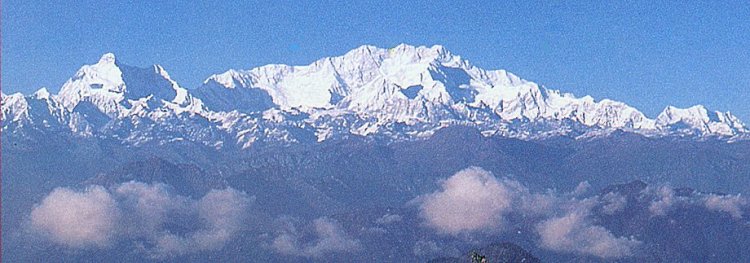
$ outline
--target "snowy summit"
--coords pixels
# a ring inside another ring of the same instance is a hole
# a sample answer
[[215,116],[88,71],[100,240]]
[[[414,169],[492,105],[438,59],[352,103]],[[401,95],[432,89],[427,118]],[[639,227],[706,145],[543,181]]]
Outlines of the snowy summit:
[[[61,88],[59,94],[50,94],[45,88],[28,97],[17,94],[2,97],[3,132],[27,129],[65,131],[72,136],[92,136],[115,139],[134,144],[152,141],[164,142],[182,138],[210,145],[248,147],[259,141],[284,143],[327,140],[334,137],[356,135],[386,140],[408,140],[425,138],[444,126],[459,125],[476,127],[486,136],[504,136],[525,139],[535,139],[559,136],[578,138],[605,136],[616,130],[651,136],[675,136],[699,139],[715,137],[730,140],[746,139],[750,133],[745,125],[730,113],[711,111],[699,105],[684,110],[669,106],[653,120],[626,103],[604,99],[598,101],[589,96],[580,97],[540,86],[503,70],[487,70],[476,67],[439,45],[429,47],[402,44],[388,49],[371,46],[361,46],[341,56],[323,58],[305,66],[269,65],[247,70],[231,70],[208,77],[199,88],[189,90],[178,85],[160,65],[140,69],[123,64],[112,53],[104,54],[96,64],[83,66]],[[31,107],[39,103],[47,107]]]

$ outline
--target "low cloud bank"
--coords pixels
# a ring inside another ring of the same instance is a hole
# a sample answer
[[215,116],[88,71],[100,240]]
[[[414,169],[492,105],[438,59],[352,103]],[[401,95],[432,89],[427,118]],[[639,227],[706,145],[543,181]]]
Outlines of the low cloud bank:
[[39,204],[31,211],[31,223],[34,228],[54,242],[76,248],[91,247],[101,247],[109,245],[116,231],[119,215],[116,201],[107,190],[100,186],[94,186],[78,192],[65,188],[58,188],[54,190]]
[[616,237],[608,230],[601,226],[595,225],[591,222],[590,215],[591,207],[595,202],[583,202],[563,216],[549,218],[537,224],[537,231],[540,236],[540,243],[541,247],[557,251],[561,251],[576,252],[582,254],[592,255],[604,258],[619,258],[632,255],[633,249],[641,243],[636,240],[623,237]]
[[[621,237],[617,237],[605,228],[594,224],[591,215],[591,210],[596,204],[605,204],[597,197],[586,199],[576,199],[589,188],[588,183],[582,183],[573,192],[562,195],[551,193],[532,193],[518,182],[510,179],[498,179],[489,172],[477,167],[470,167],[457,173],[440,183],[440,190],[419,198],[421,214],[426,224],[443,233],[454,235],[478,231],[502,231],[505,218],[512,214],[520,215],[533,224],[539,237],[538,243],[541,247],[555,251],[570,252],[606,258],[619,258],[632,255],[633,249],[641,243],[637,240]],[[616,211],[621,209],[623,200],[608,196],[609,210]]]
[[422,215],[430,225],[434,226],[439,230],[451,234],[457,234],[464,231],[470,231],[482,229],[490,229],[499,227],[502,221],[502,217],[510,208],[514,192],[510,186],[494,177],[491,173],[476,167],[471,167],[457,173],[441,183],[442,190],[425,196],[421,208]]
[[222,190],[213,190],[198,200],[170,193],[168,185],[160,184],[149,184],[138,182],[129,182],[118,185],[109,190],[101,186],[92,186],[82,191],[77,191],[67,188],[58,188],[53,191],[34,207],[30,215],[32,229],[48,238],[55,243],[73,248],[100,247],[111,244],[117,240],[137,239],[145,242],[141,248],[152,257],[161,258],[219,249],[230,240],[242,227],[251,203],[251,198],[244,193],[229,188]]
[[742,218],[743,214],[743,207],[747,206],[748,200],[739,195],[722,195],[710,194],[705,197],[704,203],[707,209],[714,211],[719,211],[724,212],[730,214],[734,218],[738,219]]
[[681,207],[692,206],[702,207],[710,211],[725,213],[736,219],[742,219],[748,204],[748,199],[739,195],[725,195],[709,193],[692,192],[691,194],[678,196],[673,188],[669,186],[663,186],[656,188],[649,187],[643,190],[640,195],[651,198],[649,209],[652,216],[666,216],[669,212]]
[[[673,210],[688,207],[695,207],[726,214],[736,219],[741,219],[747,210],[748,200],[740,195],[726,195],[706,194],[697,192],[677,194],[675,189],[669,186],[647,187],[629,197],[619,192],[610,192],[583,198],[590,186],[587,182],[580,183],[571,193],[556,193],[552,191],[541,193],[534,193],[515,180],[495,177],[489,172],[477,167],[470,167],[457,173],[446,179],[439,182],[440,189],[435,192],[421,196],[415,200],[426,225],[435,229],[440,233],[458,236],[480,232],[486,233],[504,231],[511,218],[523,218],[524,224],[529,226],[536,236],[539,247],[554,251],[567,252],[609,259],[614,259],[632,256],[636,248],[643,243],[633,237],[619,237],[603,226],[597,224],[597,219],[593,211],[605,216],[614,216],[631,208],[628,203],[630,198],[636,198],[637,202],[644,202],[648,213],[655,217],[666,216]],[[431,247],[421,243],[419,252]]]

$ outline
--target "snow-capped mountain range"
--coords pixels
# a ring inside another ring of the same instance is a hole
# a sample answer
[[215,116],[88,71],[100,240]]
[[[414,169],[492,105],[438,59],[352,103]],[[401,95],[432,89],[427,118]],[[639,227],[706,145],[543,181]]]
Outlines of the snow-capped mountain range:
[[437,129],[452,125],[476,126],[486,136],[502,136],[526,139],[539,139],[554,136],[567,136],[580,139],[607,135],[617,130],[653,137],[676,136],[694,139],[717,138],[730,141],[750,138],[748,127],[729,112],[710,111],[699,105],[684,109],[669,106],[653,120],[625,103],[605,99],[598,101],[589,96],[580,97],[543,87],[502,70],[483,70],[438,45],[431,47],[402,45],[390,49],[362,46],[337,57],[326,57],[306,66],[268,65],[248,70],[233,70],[210,76],[196,89],[182,88],[159,64],[146,69],[124,65],[111,54],[104,54],[97,64],[84,66],[53,95],[44,88],[31,95],[14,94],[2,96],[2,133],[19,136],[35,132],[115,139],[127,144],[164,143],[187,140],[217,147],[249,147],[258,142],[271,143],[318,142],[334,138],[358,135],[380,140],[412,140],[428,137]]

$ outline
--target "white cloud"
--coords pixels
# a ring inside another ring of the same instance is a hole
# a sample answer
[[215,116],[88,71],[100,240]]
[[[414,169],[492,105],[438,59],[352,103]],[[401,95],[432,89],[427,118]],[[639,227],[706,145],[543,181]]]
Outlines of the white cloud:
[[32,210],[30,218],[32,227],[44,234],[56,243],[75,248],[94,246],[102,247],[108,245],[115,234],[119,216],[119,212],[115,201],[107,190],[99,186],[94,186],[78,192],[65,188],[58,188],[54,190],[38,205]]
[[589,215],[590,207],[585,207],[581,206],[560,217],[554,217],[543,221],[537,225],[537,231],[540,236],[540,245],[545,248],[556,251],[573,252],[605,258],[619,258],[632,255],[634,247],[641,243],[633,239],[629,239],[624,237],[616,237],[604,227],[595,225],[590,222]]
[[[472,167],[459,172],[441,183],[441,190],[420,198],[422,215],[428,225],[442,232],[456,235],[468,231],[501,229],[502,223],[507,220],[507,216],[520,216],[525,222],[521,225],[531,225],[540,237],[539,242],[540,247],[556,251],[575,253],[606,258],[619,258],[632,255],[633,249],[641,243],[633,238],[617,237],[602,226],[595,225],[590,215],[592,208],[601,204],[605,210],[612,213],[623,209],[627,201],[624,197],[618,195],[596,196],[586,199],[576,199],[590,187],[586,182],[579,184],[574,191],[568,194],[558,195],[551,191],[543,193],[532,193],[517,181],[506,179],[498,180],[485,170]],[[420,243],[415,246],[415,252],[423,252],[435,247],[428,243]]]
[[525,215],[535,217],[544,217],[553,215],[555,211],[559,210],[562,207],[566,206],[563,199],[556,196],[552,193],[544,194],[530,193],[526,188],[524,190],[518,193],[519,202],[514,207],[518,208],[519,212]]
[[279,253],[291,255],[302,255],[302,250],[298,244],[298,238],[295,233],[282,233],[274,239],[271,245],[273,249]]
[[719,211],[729,213],[732,217],[737,218],[742,218],[743,212],[743,206],[747,205],[748,201],[739,195],[731,196],[733,195],[723,195],[709,194],[705,199],[704,203],[707,209],[715,211]]
[[610,192],[601,197],[602,205],[602,212],[608,215],[612,215],[618,212],[623,210],[627,204],[627,199],[626,197],[616,193]]
[[155,231],[160,234],[151,237],[157,245],[153,252],[153,256],[159,258],[166,256],[171,256],[219,249],[234,237],[234,235],[242,229],[243,221],[247,215],[251,201],[244,193],[229,188],[222,190],[212,190],[199,200],[190,204],[191,210],[196,212],[199,219],[203,222],[202,226],[186,234],[182,235],[173,234],[162,229]]
[[189,210],[191,200],[181,196],[170,194],[167,184],[148,184],[140,182],[131,181],[122,184],[114,188],[113,193],[118,199],[120,206],[124,211],[126,215],[123,219],[123,235],[127,236],[148,237],[152,236],[156,232],[160,232],[164,222],[168,220],[170,215],[178,211],[185,211]]
[[390,224],[396,222],[398,222],[402,220],[402,218],[400,215],[396,214],[386,214],[376,220],[377,225],[378,224],[384,225],[386,224]]
[[[251,200],[247,195],[230,188],[222,190],[213,190],[200,199],[196,200],[171,193],[168,186],[163,184],[149,184],[138,182],[127,182],[114,187],[111,192],[100,186],[93,186],[80,193],[66,188],[58,188],[47,196],[31,213],[32,227],[47,234],[54,242],[72,247],[107,244],[116,239],[137,239],[145,245],[141,248],[152,257],[159,258],[219,249],[242,229],[244,219],[248,212]],[[177,234],[166,226],[171,224],[180,224],[185,228],[181,234]]]
[[327,218],[319,218],[314,221],[315,232],[316,232],[319,238],[313,246],[309,246],[304,249],[306,255],[319,256],[326,253],[341,251],[351,251],[358,250],[360,246],[359,242],[349,237],[338,223]]
[[213,190],[206,194],[197,204],[198,211],[200,216],[206,223],[206,228],[196,233],[193,237],[201,249],[214,249],[220,247],[242,228],[244,219],[246,218],[248,209],[250,205],[250,199],[243,193],[229,188],[222,190]]
[[496,178],[490,173],[480,168],[470,167],[459,172],[441,183],[442,190],[425,196],[421,205],[421,213],[429,225],[445,233],[456,234],[467,231],[495,228],[500,225],[503,213],[510,209],[512,200],[511,188]]
[[656,191],[656,198],[651,203],[649,207],[649,211],[656,216],[665,216],[666,214],[671,208],[675,201],[674,192],[672,188],[668,186],[663,186]]
[[315,239],[309,242],[302,244],[301,240],[302,238],[292,223],[287,223],[286,228],[281,234],[274,239],[271,246],[278,252],[284,254],[294,255],[317,258],[330,253],[347,252],[357,251],[361,249],[361,245],[359,241],[350,237],[338,222],[328,218],[322,217],[313,221],[313,230]]
[[574,196],[579,196],[585,193],[591,188],[591,184],[587,181],[582,181],[584,182],[580,182],[571,194]]
[[706,194],[698,193],[694,195],[685,197],[676,196],[673,188],[666,186],[662,186],[655,191],[651,188],[647,188],[644,192],[653,192],[654,198],[650,204],[649,210],[653,215],[660,216],[666,215],[672,208],[675,204],[700,204],[704,205],[706,209],[714,211],[726,212],[735,218],[742,218],[744,206],[748,205],[748,200],[739,195],[728,195]]
[[436,242],[431,240],[427,241],[423,240],[418,240],[415,244],[413,248],[413,253],[418,256],[430,256],[434,255],[439,254],[442,250],[437,244]]

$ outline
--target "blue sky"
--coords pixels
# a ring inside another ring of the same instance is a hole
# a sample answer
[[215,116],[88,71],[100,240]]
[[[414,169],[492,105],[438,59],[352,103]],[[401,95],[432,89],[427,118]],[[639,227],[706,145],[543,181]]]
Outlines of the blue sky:
[[654,117],[667,105],[685,107],[701,103],[712,109],[733,112],[746,122],[750,122],[750,7],[745,1],[481,1],[469,4],[452,1],[383,1],[348,3],[312,1],[277,1],[273,4],[249,1],[96,1],[69,1],[3,0],[2,5],[2,87],[5,94],[18,91],[29,93],[44,85],[55,92],[81,65],[95,63],[103,53],[114,52],[122,63],[138,66],[162,64],[176,81],[188,88],[195,88],[208,76],[231,68],[246,69],[270,63],[307,64],[321,57],[338,55],[363,44],[391,47],[401,43],[416,45],[440,44],[484,69],[505,69],[548,87],[600,99],[609,98],[626,102]]

